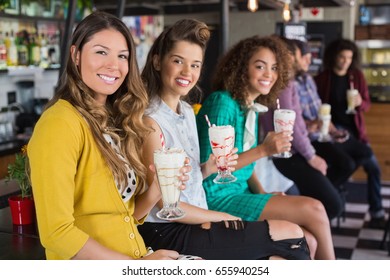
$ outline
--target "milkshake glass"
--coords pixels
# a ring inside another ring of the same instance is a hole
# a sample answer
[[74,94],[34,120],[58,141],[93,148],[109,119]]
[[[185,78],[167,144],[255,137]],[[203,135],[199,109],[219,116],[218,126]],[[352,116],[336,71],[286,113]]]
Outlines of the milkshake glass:
[[331,138],[329,134],[329,130],[331,119],[331,113],[330,115],[331,109],[331,105],[329,104],[323,103],[325,104],[322,104],[319,110],[319,118],[322,122],[322,124],[320,128],[320,132],[318,140],[320,142],[328,142],[332,139]]
[[[274,128],[275,132],[279,132],[286,131],[290,132],[292,135],[296,115],[295,111],[287,109],[276,109],[274,112]],[[285,152],[281,152],[283,153],[273,155],[274,157],[283,158],[288,158],[292,156],[291,152],[287,151]]]
[[182,218],[186,213],[178,207],[181,191],[180,187],[182,183],[179,178],[180,174],[180,170],[185,164],[186,153],[182,149],[176,148],[168,148],[154,151],[154,162],[156,169],[157,176],[160,188],[162,194],[163,208],[157,213],[157,217],[164,220],[173,220]]
[[348,89],[347,92],[347,107],[346,114],[356,114],[355,105],[355,101],[354,103],[355,97],[355,96],[359,94],[358,90],[354,89]]
[[216,162],[218,170],[218,175],[212,182],[219,184],[230,183],[235,181],[238,179],[233,175],[232,175],[227,164],[227,158],[232,155],[232,151],[234,147],[235,137],[235,132],[234,127],[229,125],[223,126],[214,126],[209,127],[209,136],[211,148],[213,153],[216,158]]

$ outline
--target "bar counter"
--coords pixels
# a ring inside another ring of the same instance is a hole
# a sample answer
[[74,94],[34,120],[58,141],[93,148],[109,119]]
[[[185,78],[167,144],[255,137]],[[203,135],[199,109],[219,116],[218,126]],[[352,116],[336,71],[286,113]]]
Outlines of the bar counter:
[[36,223],[25,225],[17,225],[13,224],[10,210],[7,199],[11,195],[19,193],[19,187],[15,181],[5,182],[5,180],[0,180],[0,231],[0,260],[44,260],[45,258],[45,251],[40,242]]
[[9,207],[0,209],[0,259],[5,260],[45,260],[45,251],[40,242],[37,229],[36,224],[22,225],[16,225],[12,224],[11,215]]

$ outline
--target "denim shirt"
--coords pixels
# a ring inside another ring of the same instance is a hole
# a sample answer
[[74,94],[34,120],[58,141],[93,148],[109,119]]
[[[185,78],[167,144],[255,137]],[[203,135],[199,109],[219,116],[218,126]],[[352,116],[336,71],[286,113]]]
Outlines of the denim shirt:
[[[180,200],[187,203],[204,209],[208,209],[205,193],[202,184],[203,178],[200,166],[200,154],[197,130],[194,112],[191,106],[187,103],[181,100],[178,105],[180,114],[178,114],[171,109],[166,103],[159,98],[156,98],[152,100],[146,113],[150,117],[159,125],[163,133],[166,147],[182,148],[186,153],[189,159],[192,170],[189,174],[189,179],[186,183],[186,189],[181,192]],[[150,222],[167,222],[156,217],[156,213],[161,209],[155,206],[145,221]]]

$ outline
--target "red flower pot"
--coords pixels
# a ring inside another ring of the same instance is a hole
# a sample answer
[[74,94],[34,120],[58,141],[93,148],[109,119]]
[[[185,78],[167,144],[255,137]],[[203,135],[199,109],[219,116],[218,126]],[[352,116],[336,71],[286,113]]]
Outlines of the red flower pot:
[[13,225],[14,224],[19,225],[31,224],[35,222],[35,210],[34,201],[31,197],[25,198],[20,197],[22,196],[12,196],[8,198],[8,200],[11,212]]

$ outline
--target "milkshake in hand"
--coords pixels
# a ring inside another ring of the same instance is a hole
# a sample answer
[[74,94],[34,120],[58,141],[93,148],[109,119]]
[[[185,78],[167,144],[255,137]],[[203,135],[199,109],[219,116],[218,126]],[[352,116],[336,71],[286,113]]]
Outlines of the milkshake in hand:
[[186,213],[178,207],[181,191],[180,187],[182,183],[180,179],[180,170],[185,164],[186,153],[182,149],[174,148],[163,149],[154,151],[154,163],[156,168],[157,176],[162,195],[163,207],[157,214],[157,217],[164,220],[173,220],[182,218]]
[[331,105],[329,104],[322,104],[319,110],[319,119],[320,119],[322,123],[320,128],[320,132],[318,140],[320,142],[327,142],[331,141],[331,138],[329,134],[329,130],[331,119],[331,113],[330,115],[331,109]]
[[230,173],[228,162],[227,158],[232,155],[232,151],[234,147],[235,137],[235,132],[234,127],[229,125],[223,126],[214,126],[209,127],[209,136],[211,148],[213,153],[216,158],[216,162],[218,170],[218,176],[212,181],[215,183],[221,184],[234,182],[238,179]]
[[[291,133],[292,135],[296,115],[295,111],[287,109],[276,109],[274,112],[274,129],[276,133],[287,131]],[[285,152],[281,152],[283,153],[273,155],[274,157],[283,158],[288,158],[292,156],[291,152],[287,151]]]
[[346,94],[347,96],[347,105],[348,107],[346,111],[346,114],[354,114],[356,113],[355,106],[355,97],[359,94],[358,90],[354,89],[348,89]]

